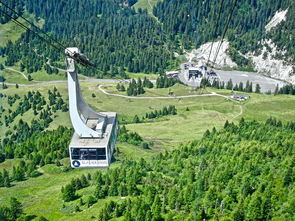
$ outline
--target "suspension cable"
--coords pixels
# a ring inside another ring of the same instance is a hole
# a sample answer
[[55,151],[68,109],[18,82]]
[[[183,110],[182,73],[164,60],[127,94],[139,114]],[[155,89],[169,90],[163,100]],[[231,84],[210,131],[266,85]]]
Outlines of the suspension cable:
[[[69,53],[68,55],[73,59],[84,66],[89,66],[84,63],[80,60],[79,59],[80,57],[77,58],[73,56],[71,56],[72,52],[69,50],[63,45],[51,37],[44,31],[29,21],[14,10],[5,4],[0,0],[0,3],[4,6],[6,7],[29,23],[29,24],[37,29],[46,35],[49,39],[53,41],[59,45],[59,47],[39,34],[35,31],[31,29],[25,25],[18,21],[9,14],[5,12],[6,11],[0,9],[0,13],[1,12],[8,17],[16,24],[25,30],[31,32],[51,46],[60,52],[64,53],[66,49]],[[92,64],[90,67],[93,68],[94,68]]]
[[51,42],[44,38],[34,31],[29,28],[25,25],[15,19],[10,15],[4,11],[0,9],[0,12],[7,16],[7,17],[11,18],[11,19],[14,23],[18,25],[25,30],[26,30],[33,33],[34,34],[42,40],[44,41],[56,49],[56,50],[61,51],[61,48],[59,48],[55,45],[51,43]]
[[56,40],[54,39],[50,36],[44,31],[33,23],[31,22],[27,19],[14,10],[13,8],[9,7],[10,6],[6,4],[0,0],[0,3],[7,8],[17,15],[23,19],[29,24],[33,27],[40,31],[48,38],[59,45],[61,49],[62,48],[64,50],[67,48],[62,44]]
[[209,54],[207,62],[207,67],[209,63],[212,50],[214,41],[213,40],[214,36],[215,36],[217,31],[217,27],[219,23],[221,15],[221,13],[223,6],[224,0],[222,0],[220,4],[219,11],[216,23],[215,24],[214,31],[212,33],[212,41]]
[[237,4],[237,0],[234,0],[234,3],[232,7],[226,23],[226,25],[223,33],[222,36],[221,40],[219,44],[216,52],[215,55],[213,62],[213,68],[216,61],[218,54],[224,39],[226,33],[228,29],[229,24],[231,20],[233,13],[234,10]]

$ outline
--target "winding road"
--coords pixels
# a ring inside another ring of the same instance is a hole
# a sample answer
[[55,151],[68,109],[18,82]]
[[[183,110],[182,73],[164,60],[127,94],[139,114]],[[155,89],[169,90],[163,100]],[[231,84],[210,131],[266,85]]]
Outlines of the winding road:
[[185,98],[200,97],[213,96],[217,96],[233,100],[228,96],[222,95],[214,92],[208,93],[210,94],[192,95],[174,96],[156,96],[150,97],[152,96],[145,97],[127,96],[128,95],[115,94],[107,92],[103,87],[106,86],[113,86],[111,85],[99,85],[98,89],[103,93],[107,95],[113,96],[126,98],[129,99],[174,99]]

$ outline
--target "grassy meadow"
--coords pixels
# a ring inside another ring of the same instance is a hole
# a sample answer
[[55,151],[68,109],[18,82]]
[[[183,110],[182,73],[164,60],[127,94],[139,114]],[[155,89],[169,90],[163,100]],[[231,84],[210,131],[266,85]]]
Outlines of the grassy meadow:
[[[142,118],[148,112],[159,110],[168,105],[175,105],[177,109],[177,115],[170,115],[151,120],[145,120],[141,123],[133,123],[125,124],[128,130],[137,132],[147,141],[152,143],[151,149],[145,150],[139,147],[123,143],[117,143],[116,162],[112,164],[111,168],[119,167],[123,159],[133,159],[137,160],[142,157],[148,160],[160,152],[177,148],[179,144],[201,138],[206,129],[222,128],[226,120],[237,122],[242,117],[248,120],[264,121],[270,116],[275,117],[285,122],[291,120],[295,121],[295,96],[283,95],[278,96],[258,94],[252,94],[251,99],[245,102],[235,102],[218,96],[165,99],[137,99],[117,97],[102,93],[99,89],[99,84],[91,82],[81,82],[83,97],[96,111],[114,111],[118,113],[121,122],[131,122],[135,114]],[[61,198],[61,187],[69,183],[71,179],[88,173],[92,174],[98,169],[78,169],[62,172],[61,168],[51,164],[38,169],[44,175],[19,182],[13,182],[13,186],[9,188],[0,188],[0,204],[6,204],[8,199],[14,195],[23,205],[25,213],[45,217],[49,220],[89,220],[93,217],[97,218],[98,210],[105,201],[112,200],[121,200],[117,197],[112,197],[99,201],[91,207],[81,206],[82,212],[74,213],[75,205],[79,205],[79,199],[65,204]],[[21,96],[31,90],[38,91],[47,97],[47,91],[56,87],[67,103],[67,85],[62,83],[37,86],[21,87],[17,89],[13,86],[0,92],[9,95],[19,94]],[[48,130],[54,129],[61,125],[72,127],[68,113],[58,112]],[[11,129],[20,118],[29,122],[34,115],[31,110],[22,116],[18,116],[9,128],[0,127],[0,135],[3,139],[6,129]],[[171,90],[178,94],[185,95],[199,92],[182,85],[175,85]],[[166,96],[170,89],[149,89],[143,96],[155,94],[159,96]],[[0,171],[5,168],[11,171],[13,166],[17,164],[19,160],[15,159],[6,161],[0,164]],[[85,196],[93,194],[93,185],[78,191],[78,194],[83,195],[83,200],[86,200]],[[114,85],[107,84],[103,86],[108,92],[117,93]],[[229,95],[231,91],[211,89],[206,90]],[[1,104],[5,109],[16,108],[17,102],[11,108],[1,98]],[[69,159],[63,159],[62,164],[67,165]]]
[[152,14],[153,10],[153,8],[157,3],[158,2],[162,0],[138,0],[134,6],[132,6],[136,9],[142,8],[143,9],[147,9],[150,14]]

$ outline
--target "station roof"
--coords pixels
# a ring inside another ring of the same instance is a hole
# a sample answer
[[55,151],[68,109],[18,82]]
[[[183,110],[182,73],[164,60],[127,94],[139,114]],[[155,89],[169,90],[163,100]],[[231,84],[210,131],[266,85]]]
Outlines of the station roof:
[[[100,112],[103,114],[107,115],[105,130],[104,135],[103,133],[103,138],[82,138],[75,132],[72,138],[70,143],[70,147],[84,148],[99,147],[105,147],[108,145],[111,135],[113,127],[116,121],[116,112]],[[97,118],[96,121],[98,120]]]

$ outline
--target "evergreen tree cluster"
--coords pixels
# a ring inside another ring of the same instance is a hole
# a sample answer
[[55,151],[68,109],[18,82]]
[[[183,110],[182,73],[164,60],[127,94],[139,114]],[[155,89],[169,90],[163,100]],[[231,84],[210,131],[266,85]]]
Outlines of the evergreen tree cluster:
[[57,68],[54,68],[50,66],[47,64],[44,65],[44,70],[45,70],[47,74],[58,74],[59,72]]
[[124,125],[119,129],[119,134],[117,138],[117,140],[121,142],[125,142],[130,144],[138,146],[142,146],[144,149],[148,149],[149,147],[148,143],[144,142],[142,137],[137,133],[136,132],[132,132],[128,131]]
[[[68,111],[68,108],[62,97],[56,88],[54,87],[53,91],[49,90],[48,93],[48,100],[38,91],[30,91],[22,97],[16,94],[12,96],[3,94],[0,94],[1,99],[7,99],[8,106],[16,109],[13,112],[9,107],[7,110],[0,105],[0,126],[4,124],[6,127],[11,125],[14,121],[16,117],[20,115],[23,116],[27,112],[32,109],[35,116],[36,116],[31,122],[31,126],[29,126],[27,122],[24,122],[21,118],[18,123],[19,124],[15,124],[12,129],[15,133],[12,132],[12,130],[7,130],[6,134],[6,138],[3,139],[3,144],[9,144],[15,142],[20,142],[24,141],[35,132],[41,131],[48,127],[52,120],[52,114],[59,110],[64,112]],[[12,135],[9,137],[7,136]]]
[[[221,36],[224,29],[226,21],[232,6],[233,2],[229,0],[224,1],[221,16],[217,28],[216,33],[212,34],[212,30],[214,30],[216,22],[218,19],[220,5],[220,1],[214,0],[197,1],[185,0],[182,1],[170,0],[160,1],[153,10],[153,13],[163,25],[163,29],[167,34],[169,39],[175,42],[180,42],[181,47],[189,50],[192,46],[197,47],[204,43],[217,39]],[[294,41],[287,37],[293,36],[290,27],[294,27],[294,2],[289,0],[279,0],[259,1],[247,0],[242,2],[238,2],[236,8],[233,13],[232,19],[225,37],[230,41],[232,49],[229,54],[242,65],[249,65],[247,60],[238,56],[234,50],[238,50],[245,54],[249,51],[255,51],[262,47],[260,40],[266,35],[265,26],[278,10],[289,9],[287,16],[286,22],[279,26],[279,32],[275,28],[269,35],[279,44],[281,49],[286,48],[294,48]]]
[[18,166],[13,166],[12,174],[10,176],[6,169],[3,169],[3,172],[0,172],[0,187],[10,187],[12,181],[22,181],[29,177],[36,177],[40,175],[41,175],[41,173],[37,171],[37,165],[34,164],[34,162],[29,162],[27,163],[23,160],[21,160]]
[[61,191],[62,195],[62,199],[66,202],[68,202],[74,200],[78,197],[76,193],[76,191],[89,186],[89,183],[91,179],[91,175],[89,174],[87,175],[87,179],[84,174],[80,177],[82,178],[75,178],[70,181],[72,182],[68,184],[64,187],[62,187]]
[[211,85],[211,82],[206,78],[204,78],[201,80],[200,87],[204,88],[207,87],[213,87],[219,89],[224,89],[236,91],[252,93],[252,92],[259,93],[261,93],[261,88],[259,84],[256,84],[255,86],[255,90],[253,91],[253,83],[248,80],[246,83],[245,87],[242,81],[238,84],[233,85],[232,79],[231,79],[226,83],[214,80],[213,81]]
[[164,106],[162,110],[156,110],[149,113],[146,113],[145,118],[148,119],[152,119],[164,116],[171,115],[175,115],[177,114],[177,110],[175,106],[173,105],[169,105],[168,107]]
[[127,90],[126,91],[128,96],[136,96],[142,94],[144,94],[145,93],[144,86],[141,79],[139,78],[137,81],[133,79],[131,81],[128,86]]
[[46,106],[46,102],[44,97],[38,91],[36,92],[32,91],[34,92],[29,91],[26,95],[24,95],[21,99],[20,96],[16,94],[13,96],[7,96],[7,101],[10,107],[17,101],[15,100],[19,100],[19,102],[15,111],[8,110],[9,114],[8,115],[4,115],[5,125],[7,126],[14,121],[14,120],[18,115],[22,115],[21,116],[32,108],[35,111],[44,109],[43,108],[45,104]]
[[295,95],[295,85],[290,84],[286,84],[288,85],[285,85],[279,89],[278,90],[278,85],[275,91],[275,94],[284,94]]
[[60,160],[68,156],[68,147],[69,141],[72,135],[72,130],[68,129],[64,127],[60,127],[53,131],[46,131],[42,132],[33,130],[27,126],[26,131],[26,135],[21,132],[16,133],[23,137],[14,142],[8,141],[5,145],[5,141],[2,142],[4,143],[0,149],[0,159],[2,163],[5,159],[9,159],[20,158],[26,161],[22,162],[20,166],[15,168],[15,173],[19,172],[18,168],[23,169],[27,176],[35,176],[37,171],[33,171],[39,166],[43,166],[46,164],[50,164],[55,163],[59,166],[59,160]]
[[[23,13],[24,2],[22,1],[13,0],[13,1],[4,2],[8,5],[8,6],[14,10],[19,14],[22,15]],[[0,24],[4,24],[10,21],[11,19],[11,18],[7,16],[3,13],[0,13]],[[4,7],[1,7],[1,11],[2,10],[6,13],[13,17],[13,18],[17,18],[17,16],[8,9]]]
[[135,161],[124,160],[121,167],[108,170],[105,174],[98,170],[93,177],[91,185],[95,185],[95,190],[91,198],[96,200],[105,199],[110,196],[119,196],[127,198],[119,201],[107,201],[98,213],[99,220],[106,220],[119,217],[126,220],[209,220],[213,219],[224,220],[291,220],[294,215],[294,186],[295,179],[294,162],[295,122],[284,124],[280,121],[273,119],[268,119],[265,124],[254,121],[247,122],[242,118],[238,124],[226,122],[223,129],[217,131],[214,127],[210,132],[208,129],[201,141],[195,141],[184,144],[178,149],[160,154],[149,162],[143,160]]
[[157,78],[156,83],[156,88],[166,88],[171,87],[177,83],[181,83],[180,81],[174,78],[169,78],[165,75],[163,76],[161,76]]
[[[142,94],[146,93],[145,92],[144,88],[153,88],[154,85],[153,84],[150,80],[145,77],[144,78],[142,81],[141,78],[138,78],[138,80],[132,79],[127,88],[126,92],[128,96],[136,96]],[[120,91],[125,91],[125,88],[123,84],[118,84],[116,88]]]
[[153,88],[154,86],[152,82],[146,77],[144,77],[143,82],[143,86],[147,88]]
[[9,175],[9,172],[5,169],[3,169],[2,173],[0,170],[0,187],[10,187],[11,185],[11,179]]
[[249,79],[246,83],[245,87],[244,87],[242,82],[240,82],[238,86],[238,84],[235,84],[235,86],[233,88],[234,91],[249,92],[250,93],[254,92],[256,93],[260,93],[260,88],[261,88],[259,84],[256,84],[255,89],[255,91],[253,91],[253,86],[252,82],[249,82]]
[[122,92],[126,91],[124,84],[122,84],[118,83],[116,87],[116,88],[118,91],[122,91]]
[[[132,8],[123,6],[122,1],[112,0],[107,1],[103,0],[83,0],[65,1],[54,0],[49,2],[45,2],[41,0],[25,0],[23,3],[28,12],[34,14],[37,18],[42,18],[46,21],[43,29],[67,47],[71,45],[74,38],[75,44],[95,63],[97,68],[89,69],[81,68],[81,71],[87,75],[98,77],[119,75],[125,79],[126,75],[123,70],[128,70],[129,72],[162,73],[174,58],[173,53],[168,49],[171,42],[166,42],[166,37],[159,23],[150,16],[146,10],[140,10],[136,11]],[[7,55],[6,65],[12,65],[19,61],[29,73],[42,69],[46,61],[45,57],[49,57],[51,62],[61,61],[63,55],[58,53],[54,48],[48,47],[44,47],[45,42],[36,37],[32,33],[26,32],[15,43],[9,42],[4,48],[0,49],[0,55]]]
[[23,212],[22,205],[15,197],[11,197],[9,201],[9,206],[0,206],[0,220],[7,221],[13,221],[18,220],[18,218],[24,214]]
[[[15,43],[9,40],[6,45],[1,51],[1,47],[0,49],[0,55],[4,56],[5,55],[6,55],[6,59],[4,64],[7,66],[13,66],[15,63],[20,61],[20,71],[22,72],[26,70],[28,74],[42,70],[43,66],[43,65],[46,61],[46,60],[43,56],[39,56],[34,50],[32,47],[33,43],[33,38],[28,36],[33,34],[28,33],[22,34],[23,38],[18,39]],[[29,42],[31,42],[31,45],[29,45]],[[46,48],[43,45],[43,49]]]
[[[224,1],[220,21],[217,27],[217,33],[211,34],[217,20],[220,2],[216,0],[212,1],[208,0],[193,2],[189,0],[178,1],[174,0],[159,1],[153,11],[154,18],[148,14],[147,10],[140,9],[136,12],[132,7],[125,7],[122,1],[112,0],[104,0],[94,1],[83,0],[65,1],[53,0],[48,3],[41,0],[27,0],[23,1],[12,1],[8,3],[22,15],[25,8],[37,17],[45,20],[44,30],[66,46],[70,46],[75,38],[75,44],[96,63],[98,68],[91,69],[81,68],[82,72],[90,76],[102,77],[106,75],[112,76],[117,75],[126,78],[125,70],[132,72],[157,73],[161,74],[170,66],[175,64],[174,51],[183,52],[183,49],[189,49],[219,38],[223,32],[227,18],[233,2],[229,0]],[[292,41],[294,22],[295,3],[290,0],[279,0],[261,1],[247,0],[238,3],[233,15],[226,37],[230,42],[231,46],[228,52],[235,62],[244,67],[251,67],[249,60],[242,56],[238,52],[245,54],[249,51],[259,52],[263,45],[261,43],[263,38],[272,39],[281,51],[288,49],[286,53],[277,55],[285,58],[288,63],[294,63],[294,41]],[[20,61],[21,69],[31,73],[45,68],[50,74],[51,70],[45,65],[47,56],[52,62],[61,61],[63,56],[50,47],[44,47],[45,43],[31,33],[27,32],[15,43],[9,42],[4,48],[0,48],[0,55],[7,55],[6,65],[10,66]],[[277,11],[288,9],[288,12],[284,21],[266,33],[265,26]],[[10,19],[1,14],[0,23],[7,23]],[[136,1],[128,1],[129,6]]]
[[[286,15],[286,19],[283,21],[278,25],[274,27],[268,32],[267,31],[266,38],[268,39],[272,39],[272,40],[280,50],[285,52],[282,53],[277,53],[276,58],[281,59],[285,59],[289,64],[293,64],[293,74],[295,74],[294,63],[295,65],[295,41],[291,39],[293,39],[295,27],[295,2],[293,1],[289,1],[288,6],[288,11]],[[286,50],[284,51],[284,49],[288,49]]]

